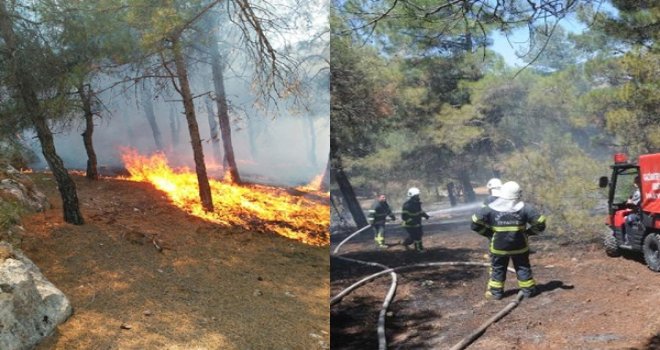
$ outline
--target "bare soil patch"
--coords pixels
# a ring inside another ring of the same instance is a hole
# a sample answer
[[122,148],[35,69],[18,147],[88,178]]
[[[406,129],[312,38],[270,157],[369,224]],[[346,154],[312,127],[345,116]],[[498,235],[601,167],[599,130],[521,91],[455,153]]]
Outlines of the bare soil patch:
[[[310,246],[275,235],[222,228],[191,216],[170,204],[163,194],[146,184],[110,179],[91,181],[79,176],[75,178],[86,224],[80,227],[62,222],[61,203],[53,178],[48,174],[32,174],[34,181],[48,196],[55,208],[22,219],[27,233],[22,249],[41,269],[45,276],[68,296],[74,309],[73,317],[59,327],[57,332],[39,345],[37,349],[321,349],[329,348],[329,317],[328,313],[329,263],[327,247]],[[156,237],[164,251],[158,252],[150,237]]]
[[[627,255],[621,258],[608,258],[599,242],[572,243],[555,239],[550,228],[543,236],[531,238],[533,272],[541,291],[538,296],[525,300],[507,316],[490,327],[468,349],[660,349],[660,275],[649,270],[638,255]],[[507,274],[505,299],[498,301],[486,301],[484,296],[488,275],[487,267],[441,267],[421,269],[399,273],[399,286],[386,320],[387,349],[446,349],[456,344],[514,299],[518,290],[515,275]],[[487,262],[487,240],[470,231],[468,222],[445,224],[441,222],[425,226],[425,253],[408,252],[399,244],[382,251],[374,246],[372,233],[363,233],[343,246],[340,255],[356,259],[379,262],[391,267],[434,261],[468,261]],[[378,314],[390,284],[390,277],[384,276],[356,290],[331,308],[331,340],[333,349],[373,349],[378,347],[376,328]],[[331,258],[331,297],[360,279],[380,269],[368,267]],[[405,233],[395,224],[387,228],[386,239],[390,244],[405,238]],[[346,235],[332,236],[331,251]]]

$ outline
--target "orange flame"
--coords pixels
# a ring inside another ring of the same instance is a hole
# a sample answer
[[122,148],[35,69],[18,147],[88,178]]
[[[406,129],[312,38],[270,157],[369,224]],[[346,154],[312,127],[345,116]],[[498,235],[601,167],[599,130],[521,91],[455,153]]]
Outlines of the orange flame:
[[[305,191],[316,192],[320,192],[324,174],[323,173],[318,175],[311,181],[311,182],[306,185],[298,187],[297,188],[298,190]],[[329,192],[322,194],[329,198]]]
[[131,149],[124,149],[122,156],[125,166],[132,176],[127,180],[152,183],[157,189],[165,192],[173,204],[193,215],[208,221],[224,226],[238,226],[248,230],[254,230],[264,232],[273,232],[289,238],[301,241],[306,244],[320,246],[329,245],[329,204],[323,194],[300,192],[292,194],[288,190],[259,185],[237,185],[222,181],[210,180],[214,208],[214,212],[205,212],[200,203],[196,173],[186,168],[174,171],[168,165],[165,155],[160,153],[149,157],[143,156]]

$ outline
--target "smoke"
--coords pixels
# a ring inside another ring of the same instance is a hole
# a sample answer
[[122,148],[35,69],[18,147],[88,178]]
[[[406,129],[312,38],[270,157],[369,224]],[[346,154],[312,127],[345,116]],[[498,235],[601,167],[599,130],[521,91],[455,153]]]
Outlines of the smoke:
[[[232,113],[232,141],[239,171],[245,180],[278,185],[296,185],[305,184],[324,171],[329,151],[329,124],[327,115],[315,115],[293,116],[288,113],[282,113],[274,118],[269,118],[250,108],[243,107],[244,113]],[[133,147],[143,154],[151,154],[158,151],[154,137],[143,108],[134,99],[124,96],[119,98],[107,99],[105,103],[108,109],[102,113],[103,119],[96,119],[93,141],[100,167],[123,167],[120,156],[122,147]],[[164,151],[171,166],[195,168],[188,129],[181,102],[167,102],[162,96],[154,99],[154,111]],[[56,150],[68,168],[85,170],[87,158],[82,140],[83,125],[81,120],[68,129],[54,127]],[[196,100],[197,119],[203,144],[205,159],[210,175],[220,178],[224,175],[219,161],[215,157],[207,112],[201,100]],[[31,166],[38,168],[47,167],[37,142],[33,142],[32,147],[39,156],[39,162]],[[310,118],[315,134],[315,140],[305,126]],[[175,136],[172,131],[170,116],[174,121],[174,126],[180,126]]]
[[[240,43],[239,32],[224,30],[221,44],[225,61],[225,87],[230,109],[230,121],[232,129],[232,142],[239,172],[244,180],[275,185],[296,186],[308,183],[325,170],[329,152],[329,88],[323,82],[329,78],[328,59],[305,60],[304,57],[328,57],[329,36],[315,34],[324,32],[328,22],[326,18],[322,23],[314,20],[299,28],[290,28],[298,34],[282,35],[293,39],[289,42],[281,40],[276,42],[277,48],[287,52],[299,65],[305,93],[269,103],[265,109],[251,85],[254,71],[245,55],[238,49]],[[144,102],[145,96],[152,96],[153,109],[163,151],[172,167],[187,167],[194,170],[194,164],[190,138],[181,98],[174,90],[169,79],[144,80],[135,85],[118,85],[99,94],[102,104],[97,107],[100,117],[95,118],[94,145],[100,167],[123,167],[120,156],[122,147],[131,147],[146,155],[159,151],[152,127],[147,118]],[[197,121],[202,139],[206,166],[210,177],[223,178],[222,155],[218,155],[212,139],[207,102],[213,82],[208,63],[195,62],[191,59],[189,69]],[[81,134],[85,130],[82,112],[64,125],[53,125],[56,149],[67,168],[84,170],[88,161]],[[131,74],[128,70],[97,78],[91,85],[98,91]],[[31,142],[31,146],[39,156],[40,160],[31,166],[37,168],[47,168],[38,142]],[[313,8],[327,8],[327,1],[315,1]],[[301,40],[309,40],[315,38],[306,45],[300,45]],[[210,103],[215,115],[217,108],[214,101]],[[303,104],[294,104],[293,99],[300,99]],[[27,139],[35,139],[28,131]]]

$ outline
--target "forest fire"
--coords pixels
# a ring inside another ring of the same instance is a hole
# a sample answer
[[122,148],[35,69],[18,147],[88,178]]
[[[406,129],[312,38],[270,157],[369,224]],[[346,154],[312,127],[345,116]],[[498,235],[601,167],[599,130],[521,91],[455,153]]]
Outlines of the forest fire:
[[[311,245],[321,246],[329,244],[329,204],[324,200],[317,201],[306,198],[305,194],[298,196],[289,194],[286,189],[282,189],[260,185],[237,185],[222,181],[210,180],[214,208],[214,212],[205,212],[200,203],[196,173],[188,169],[182,169],[175,171],[168,166],[165,154],[156,154],[148,157],[141,155],[134,150],[128,149],[123,151],[122,158],[127,169],[131,175],[127,180],[152,183],[157,189],[165,192],[172,203],[193,215],[208,221],[224,226],[237,226],[250,230],[275,233]],[[321,193],[309,193],[314,197],[322,199],[327,198]]]

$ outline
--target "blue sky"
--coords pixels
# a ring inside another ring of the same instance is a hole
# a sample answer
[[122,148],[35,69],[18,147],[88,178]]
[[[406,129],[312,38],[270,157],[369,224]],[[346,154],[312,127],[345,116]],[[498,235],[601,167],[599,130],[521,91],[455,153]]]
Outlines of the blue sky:
[[[528,51],[529,40],[529,31],[527,27],[523,27],[513,32],[508,38],[499,32],[494,32],[491,36],[493,44],[490,48],[504,57],[505,61],[511,66],[516,66],[521,67],[525,65],[523,61],[516,56],[516,51],[524,53]],[[570,15],[560,21],[560,25],[570,33],[581,33],[586,29],[586,25],[578,20],[575,15]],[[617,11],[609,2],[605,1],[600,6],[599,11],[604,11],[616,15]]]
[[[516,56],[516,52],[526,53],[529,49],[529,31],[526,26],[515,31],[507,37],[500,32],[494,32],[491,36],[493,43],[491,49],[503,56],[505,61],[508,65],[521,67],[526,64],[521,59]],[[580,22],[573,16],[561,20],[560,25],[569,32],[574,33],[580,33],[587,27],[582,23]]]

